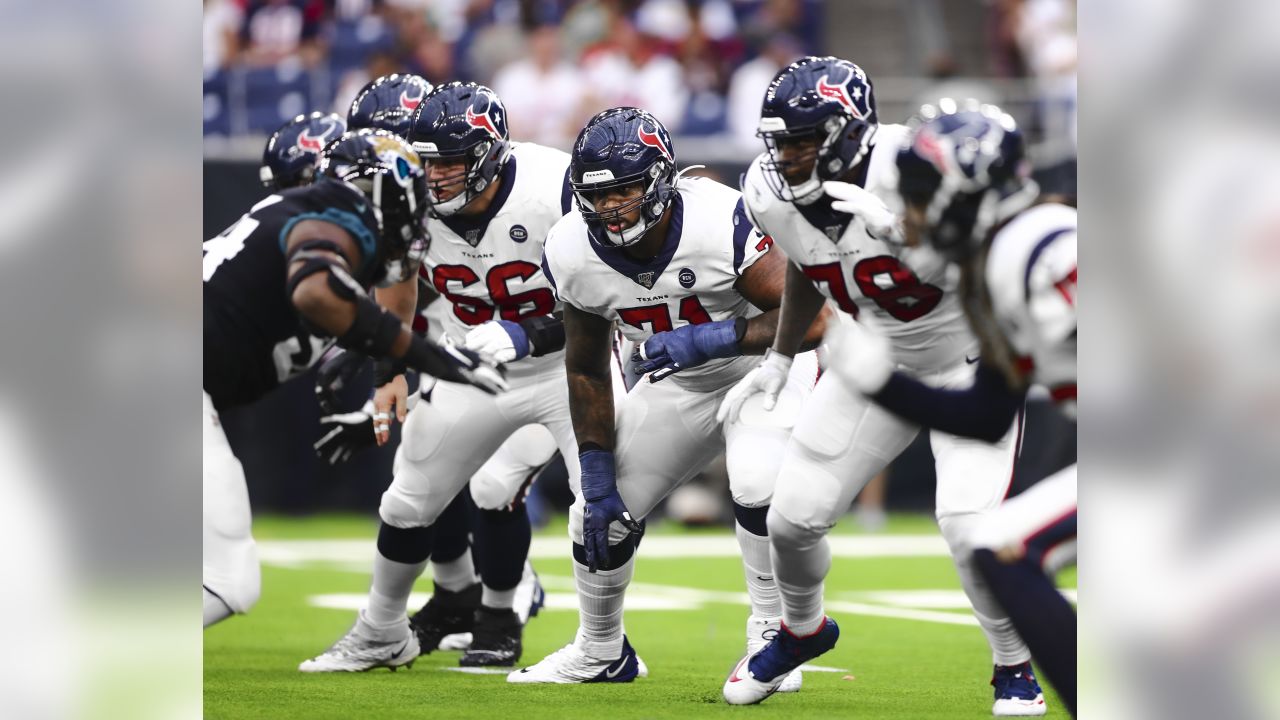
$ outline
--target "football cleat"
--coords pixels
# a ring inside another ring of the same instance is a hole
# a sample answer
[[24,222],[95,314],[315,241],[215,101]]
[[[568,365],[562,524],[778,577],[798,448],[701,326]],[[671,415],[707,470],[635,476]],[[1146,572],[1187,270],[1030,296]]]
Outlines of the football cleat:
[[643,665],[624,634],[621,656],[612,660],[600,660],[589,656],[572,643],[551,654],[535,665],[510,673],[506,679],[512,683],[545,683],[564,684],[610,682],[615,683],[630,682],[639,677],[647,676],[647,667],[641,672]]
[[419,612],[410,618],[410,624],[417,635],[422,654],[428,654],[440,647],[443,639],[449,635],[472,632],[475,614],[481,603],[481,583],[476,583],[460,591],[452,592],[437,585],[432,596]]
[[472,641],[469,648],[460,658],[459,665],[466,667],[490,667],[513,666],[522,655],[522,623],[514,610],[490,608],[483,605],[476,611]]
[[[751,614],[747,622],[747,654],[750,655],[764,648],[777,634],[780,630],[781,618],[760,618]],[[781,693],[798,692],[802,686],[802,671],[798,668],[788,674],[776,691]]]
[[1046,712],[1046,705],[1042,691],[1036,679],[1030,662],[1025,662],[1019,665],[1007,666],[995,665],[991,684],[995,689],[994,694],[995,700],[992,710],[993,716],[1043,716]]
[[514,606],[522,624],[527,624],[530,619],[537,616],[540,611],[545,605],[546,595],[538,577],[531,564],[526,560],[522,576],[520,581],[516,588]]
[[769,643],[760,651],[744,656],[736,665],[724,684],[723,695],[728,704],[742,705],[759,703],[777,691],[789,674],[806,662],[828,651],[835,645],[839,635],[838,625],[830,618],[825,616],[819,629],[809,635],[798,637],[789,631],[784,624]]
[[365,611],[361,610],[357,623],[341,638],[323,653],[299,664],[299,671],[309,673],[336,672],[361,672],[380,667],[386,667],[393,671],[402,666],[409,668],[420,653],[417,636],[402,624],[388,630],[373,629],[365,620]]

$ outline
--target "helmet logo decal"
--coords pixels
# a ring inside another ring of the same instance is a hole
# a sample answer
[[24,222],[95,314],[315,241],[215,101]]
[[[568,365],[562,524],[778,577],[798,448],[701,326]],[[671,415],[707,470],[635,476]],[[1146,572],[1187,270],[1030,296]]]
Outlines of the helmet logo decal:
[[298,148],[305,152],[310,152],[319,153],[323,148],[329,136],[333,133],[337,125],[330,120],[326,121],[326,129],[318,136],[312,136],[309,128],[304,129],[298,138],[296,144]]
[[926,130],[919,133],[915,139],[915,148],[918,154],[936,167],[944,176],[948,171],[948,165],[946,153],[933,133]]
[[[412,86],[402,92],[399,98],[399,106],[407,111],[414,111],[425,97],[425,88],[421,86]],[[410,94],[411,90],[416,88],[417,92],[416,98]]]
[[638,129],[638,137],[641,143],[644,145],[656,148],[666,157],[668,161],[674,162],[674,157],[669,147],[662,139],[656,131],[646,131],[642,124]]
[[501,136],[487,110],[483,113],[479,114],[475,113],[472,107],[468,106],[466,110],[466,122],[471,126],[483,129],[491,135],[497,140],[501,140]]
[[[856,107],[848,89],[846,83],[832,84],[828,82],[828,75],[824,75],[817,80],[816,91],[821,96],[840,103],[857,119],[865,119],[864,114]],[[857,94],[857,99],[861,99],[862,91],[861,87],[855,87],[853,91]]]

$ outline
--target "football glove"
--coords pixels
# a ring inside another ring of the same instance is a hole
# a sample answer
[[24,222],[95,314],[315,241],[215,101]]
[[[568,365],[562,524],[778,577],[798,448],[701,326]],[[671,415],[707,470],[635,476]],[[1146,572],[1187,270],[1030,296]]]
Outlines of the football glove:
[[736,318],[714,322],[683,326],[673,330],[657,333],[649,338],[634,351],[632,359],[636,371],[642,374],[652,373],[650,382],[657,382],[678,371],[698,366],[713,358],[726,358],[740,355],[739,343],[745,330],[746,319]]
[[469,331],[463,340],[463,346],[468,349],[491,357],[500,362],[512,362],[528,356],[530,352],[530,341],[527,333],[519,323],[506,320],[494,320],[482,324]]
[[360,353],[333,346],[323,355],[317,369],[315,391],[318,403],[323,413],[332,415],[340,411],[339,393],[352,382],[363,366],[367,357]]
[[893,371],[892,353],[890,341],[879,328],[871,313],[864,313],[861,320],[837,323],[827,332],[827,369],[849,386],[867,395],[873,395],[883,389]]
[[607,566],[609,558],[609,526],[615,520],[634,533],[642,532],[640,524],[633,519],[616,488],[616,472],[613,452],[594,449],[580,453],[581,486],[585,502],[583,532],[583,543],[589,572],[596,572],[598,568]]
[[373,427],[372,406],[369,402],[361,410],[349,413],[327,415],[320,418],[322,435],[313,445],[318,457],[329,465],[336,465],[346,462],[356,451],[375,445],[375,436]]
[[726,395],[717,413],[717,421],[723,423],[737,418],[744,403],[751,397],[758,394],[763,396],[763,410],[772,411],[776,406],[778,397],[786,383],[793,362],[793,358],[777,353],[770,348],[766,353],[761,363],[740,380]]
[[824,181],[823,187],[827,195],[833,199],[831,206],[835,211],[854,215],[862,219],[869,233],[881,241],[902,245],[903,237],[898,218],[878,196],[854,184],[838,181]]

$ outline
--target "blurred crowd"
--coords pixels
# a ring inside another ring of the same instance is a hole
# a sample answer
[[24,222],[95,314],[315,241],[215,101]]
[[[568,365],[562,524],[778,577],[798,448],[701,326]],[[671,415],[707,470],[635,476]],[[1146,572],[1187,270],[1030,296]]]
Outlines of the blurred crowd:
[[[760,99],[775,72],[798,56],[837,51],[824,41],[827,18],[856,4],[837,6],[817,0],[204,0],[205,135],[263,134],[299,112],[329,107],[342,114],[360,87],[374,76],[408,70],[437,83],[461,78],[491,85],[508,105],[513,137],[566,148],[586,118],[606,107],[629,104],[648,108],[681,136],[728,135],[742,148],[755,148],[754,127]],[[1035,78],[1041,96],[1071,108],[1052,135],[1061,138],[1074,132],[1075,0],[993,0],[970,3],[987,17],[986,68],[962,67],[947,50],[948,42],[924,43],[920,69],[903,69],[944,83],[955,74]],[[889,10],[902,16],[912,36],[944,35],[949,31],[943,0],[906,0]]]

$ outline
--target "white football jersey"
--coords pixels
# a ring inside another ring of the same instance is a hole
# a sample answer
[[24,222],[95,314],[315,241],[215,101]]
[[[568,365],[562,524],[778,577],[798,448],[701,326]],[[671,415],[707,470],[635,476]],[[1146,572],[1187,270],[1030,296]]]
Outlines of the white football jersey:
[[[512,152],[501,174],[502,184],[489,210],[478,216],[429,217],[425,225],[432,241],[420,272],[427,283],[452,306],[443,316],[443,334],[459,345],[472,327],[497,318],[513,321],[552,313],[558,306],[553,292],[540,266],[546,235],[569,207],[570,196],[566,182],[569,156],[566,152],[530,143],[512,143]],[[510,364],[511,373],[552,358],[559,363],[560,353]]]
[[1018,355],[1017,361],[1036,383],[1046,386],[1051,396],[1069,417],[1075,418],[1077,371],[1076,335],[1077,257],[1077,210],[1068,206],[1048,203],[1022,211],[995,234],[987,256],[985,276],[996,322]]
[[[872,312],[892,341],[895,360],[909,369],[923,372],[941,370],[956,364],[965,354],[976,355],[978,345],[969,327],[952,280],[943,264],[918,272],[903,261],[903,247],[873,238],[859,217],[831,211],[825,198],[805,207],[778,199],[767,185],[761,164],[767,156],[761,154],[750,166],[743,181],[745,202],[757,227],[776,241],[782,250],[840,310],[856,318],[861,312]],[[867,160],[863,187],[884,201],[889,208],[900,213],[901,201],[897,193],[896,151],[908,131],[903,125],[881,125]]]
[[[565,216],[553,229],[545,245],[544,270],[555,287],[558,299],[579,309],[614,322],[626,340],[640,344],[655,333],[688,325],[762,314],[734,288],[739,276],[768,251],[773,242],[751,226],[739,192],[710,179],[696,177],[680,179],[667,238],[658,256],[644,263],[631,260],[622,249],[601,246],[590,239],[583,217],[576,210]],[[734,383],[758,364],[759,358],[742,356],[736,358],[714,359],[698,367],[680,371],[667,379],[693,391],[708,391]]]

